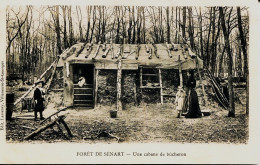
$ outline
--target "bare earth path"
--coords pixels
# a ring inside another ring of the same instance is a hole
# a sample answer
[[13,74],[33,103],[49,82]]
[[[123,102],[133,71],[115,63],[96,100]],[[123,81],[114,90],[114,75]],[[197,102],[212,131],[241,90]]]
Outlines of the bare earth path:
[[[117,143],[117,139],[106,137],[97,137],[100,133],[105,132],[116,136],[120,138],[120,143],[148,143],[152,142],[171,143],[209,143],[213,142],[226,143],[246,143],[248,139],[248,118],[245,114],[244,106],[240,105],[236,105],[236,118],[227,118],[227,110],[221,110],[217,105],[211,105],[209,108],[212,114],[211,115],[196,119],[176,118],[176,112],[173,104],[152,104],[138,107],[132,107],[127,110],[120,111],[117,118],[110,118],[109,111],[113,108],[109,107],[99,107],[91,110],[82,108],[78,109],[71,109],[65,112],[68,116],[65,120],[70,128],[74,136],[68,140],[55,128],[46,130],[29,142],[33,143],[38,142],[63,142],[67,141],[77,143]],[[30,128],[37,128],[39,125],[39,121],[33,121],[33,112],[23,112],[22,114],[18,113],[14,113],[14,121],[7,121],[6,132],[6,137],[8,142],[27,142],[22,139],[34,130]],[[55,109],[50,104],[44,112],[45,117],[55,112]],[[15,116],[24,116],[19,119]],[[205,107],[201,107],[202,110],[206,108]]]

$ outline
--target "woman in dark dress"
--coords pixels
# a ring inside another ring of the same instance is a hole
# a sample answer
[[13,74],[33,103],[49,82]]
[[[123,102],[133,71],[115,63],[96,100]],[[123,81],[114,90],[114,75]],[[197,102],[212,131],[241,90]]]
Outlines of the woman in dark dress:
[[194,72],[191,70],[188,75],[189,77],[187,83],[188,92],[187,96],[188,102],[188,112],[185,117],[188,118],[198,118],[202,116],[202,114],[200,108],[197,94],[195,89],[196,85],[196,81],[194,77]]

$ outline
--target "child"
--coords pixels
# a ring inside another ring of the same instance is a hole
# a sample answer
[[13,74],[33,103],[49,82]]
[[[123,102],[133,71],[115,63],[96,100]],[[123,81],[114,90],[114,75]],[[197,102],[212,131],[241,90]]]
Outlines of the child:
[[44,98],[45,92],[43,88],[42,87],[44,86],[44,82],[43,81],[39,81],[35,83],[37,85],[35,90],[34,93],[34,97],[33,95],[35,102],[35,106],[34,110],[35,120],[37,120],[37,112],[41,113],[40,114],[40,119],[42,120],[44,119],[43,115],[44,107],[45,109],[44,103],[45,99]]
[[175,104],[177,104],[176,111],[177,109],[178,113],[177,118],[180,118],[181,112],[183,107],[185,96],[185,92],[181,86],[179,86],[178,89],[178,91],[176,95]]

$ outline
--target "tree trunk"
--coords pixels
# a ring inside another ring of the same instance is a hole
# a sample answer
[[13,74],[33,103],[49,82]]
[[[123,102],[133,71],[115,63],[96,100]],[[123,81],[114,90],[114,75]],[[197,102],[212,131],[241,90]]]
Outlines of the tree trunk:
[[241,44],[244,57],[244,71],[245,75],[244,73],[247,82],[246,93],[246,113],[248,116],[249,112],[249,76],[248,65],[248,61],[247,57],[248,59],[246,44],[245,38],[242,26],[241,16],[241,12],[240,7],[237,7],[238,23],[238,27],[240,35]]
[[205,66],[204,49],[203,48],[203,38],[202,23],[202,18],[201,11],[201,7],[199,8],[200,12],[199,17],[199,22],[200,36],[200,45],[201,51],[200,49],[201,53],[201,57],[203,60],[203,65]]
[[56,37],[57,42],[56,45],[57,43],[58,54],[60,55],[62,52],[61,44],[60,29],[59,14],[59,7],[57,4],[55,14],[55,19],[56,25],[55,23],[56,27],[55,25]]
[[186,42],[186,34],[185,31],[186,33],[185,27],[186,29],[186,7],[183,7],[183,15],[182,28],[182,36]]
[[166,11],[166,17],[167,31],[167,42],[170,43],[171,42],[170,39],[170,27],[169,14],[169,6],[167,6]]
[[86,38],[86,42],[90,42],[89,38],[90,24],[91,16],[92,6],[87,6],[87,17],[88,15],[87,21],[87,25]]
[[132,26],[132,19],[131,10],[130,6],[128,6],[129,16],[129,21],[128,34],[128,44],[132,43],[131,42],[131,38]]
[[224,36],[225,41],[226,51],[228,56],[227,61],[228,59],[228,81],[229,99],[229,110],[228,117],[235,117],[235,111],[234,100],[233,85],[232,68],[232,55],[230,47],[229,34],[226,28],[225,21],[225,16],[223,12],[223,8],[221,7],[219,7],[219,11],[221,16],[221,23]]
[[72,19],[71,12],[71,8],[73,7],[69,6],[68,9],[68,13],[69,27],[69,46],[72,46],[74,43],[73,28]]
[[193,20],[192,15],[192,8],[190,8],[192,7],[188,8],[189,22],[189,31],[190,45],[192,50],[194,50],[195,47],[194,42],[194,37],[193,30],[194,28],[192,24],[192,18]]
[[64,22],[63,35],[63,39],[64,49],[68,48],[68,42],[67,35],[67,31],[65,30],[67,30],[66,26],[67,28],[66,14],[66,6],[64,6],[62,7],[63,13],[63,22],[64,20],[63,24]]

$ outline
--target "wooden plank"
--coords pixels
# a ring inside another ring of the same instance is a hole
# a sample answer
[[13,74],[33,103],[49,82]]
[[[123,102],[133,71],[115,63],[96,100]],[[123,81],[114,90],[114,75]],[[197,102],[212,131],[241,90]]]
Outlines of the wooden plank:
[[163,104],[163,93],[162,82],[161,69],[159,68],[158,72],[159,70],[159,76],[160,90],[160,94],[161,104]]
[[156,74],[141,74],[144,76],[159,76]]
[[150,89],[159,89],[163,87],[158,87],[146,86],[140,86],[141,89],[147,88]]

